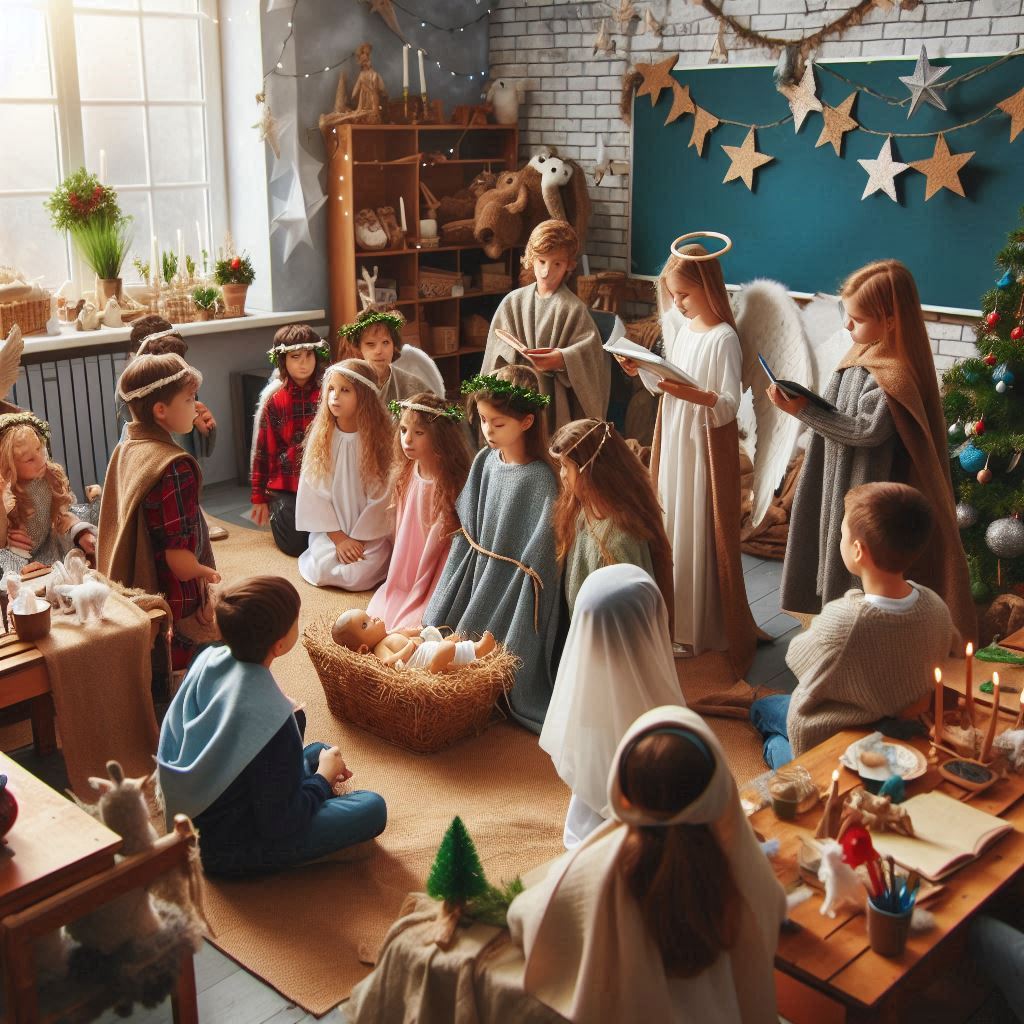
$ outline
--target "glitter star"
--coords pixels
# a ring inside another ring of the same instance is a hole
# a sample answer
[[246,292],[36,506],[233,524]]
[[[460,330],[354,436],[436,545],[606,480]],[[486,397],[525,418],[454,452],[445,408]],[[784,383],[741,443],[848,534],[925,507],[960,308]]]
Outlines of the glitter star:
[[936,139],[933,155],[926,160],[911,162],[910,166],[926,176],[926,201],[942,189],[947,189],[962,197],[966,195],[959,179],[959,171],[976,154],[973,152],[957,154],[951,153],[943,135],[939,134]]
[[879,191],[883,191],[894,202],[898,202],[894,178],[909,169],[910,165],[894,160],[891,149],[891,138],[887,138],[875,160],[861,159],[857,161],[868,174],[868,180],[862,196],[862,200]]
[[799,132],[806,117],[812,111],[821,112],[823,108],[821,102],[816,95],[816,86],[813,69],[813,63],[808,60],[799,84],[785,86],[780,90],[788,102],[794,119],[794,130]]
[[730,158],[731,163],[722,183],[741,178],[749,190],[753,191],[754,173],[758,168],[772,161],[774,157],[756,151],[756,137],[755,130],[751,127],[741,147],[722,145],[723,149]]
[[858,127],[858,122],[851,116],[851,111],[857,96],[857,92],[853,92],[837,107],[831,107],[825,104],[822,111],[824,120],[824,125],[816,144],[816,148],[829,143],[833,146],[836,156],[841,156],[841,152],[843,136],[848,132]]
[[637,98],[646,95],[651,95],[651,106],[656,105],[662,89],[671,88],[674,81],[670,75],[678,60],[678,53],[656,64],[637,63],[635,67],[643,80],[637,91]]
[[926,47],[922,46],[913,74],[909,76],[899,76],[900,80],[907,86],[911,93],[911,102],[908,114],[908,119],[912,117],[922,102],[926,102],[942,110],[946,110],[946,106],[939,96],[934,84],[950,70],[949,66],[938,68],[931,65],[928,59]]

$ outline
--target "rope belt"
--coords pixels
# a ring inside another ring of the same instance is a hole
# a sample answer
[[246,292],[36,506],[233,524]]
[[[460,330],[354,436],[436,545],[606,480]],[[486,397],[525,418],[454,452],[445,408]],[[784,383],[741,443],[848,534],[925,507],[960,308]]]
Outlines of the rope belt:
[[538,620],[539,610],[540,592],[543,588],[543,583],[539,575],[535,570],[514,558],[491,551],[483,547],[473,540],[464,527],[460,531],[473,549],[478,552],[489,557],[514,565],[530,579],[533,585],[534,601],[534,627],[535,633],[539,632]]

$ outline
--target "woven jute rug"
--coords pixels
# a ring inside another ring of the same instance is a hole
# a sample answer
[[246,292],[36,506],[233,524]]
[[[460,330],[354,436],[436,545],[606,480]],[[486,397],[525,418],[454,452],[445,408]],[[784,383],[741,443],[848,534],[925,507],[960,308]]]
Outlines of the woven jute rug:
[[[562,852],[562,826],[570,795],[532,734],[507,721],[498,721],[484,733],[434,755],[415,755],[335,719],[329,711],[317,676],[301,643],[272,668],[285,693],[306,704],[308,743],[317,740],[338,744],[354,774],[353,786],[378,791],[387,801],[389,822],[370,856],[363,861],[314,865],[247,882],[208,882],[208,915],[215,934],[212,941],[224,952],[310,1013],[321,1015],[347,997],[353,985],[369,972],[368,966],[407,893],[423,889],[432,859],[452,816],[461,815],[474,841],[488,877],[495,882],[515,876]],[[278,552],[268,532],[227,525],[231,537],[215,545],[218,567],[227,581],[258,573],[281,574],[295,583],[303,599],[300,628],[318,616],[334,617],[346,608],[365,605],[370,595],[315,589],[301,581],[295,560]],[[760,744],[746,722],[711,719],[739,782],[760,773]],[[690,699],[731,685],[726,659],[707,655],[677,664],[685,694]]]

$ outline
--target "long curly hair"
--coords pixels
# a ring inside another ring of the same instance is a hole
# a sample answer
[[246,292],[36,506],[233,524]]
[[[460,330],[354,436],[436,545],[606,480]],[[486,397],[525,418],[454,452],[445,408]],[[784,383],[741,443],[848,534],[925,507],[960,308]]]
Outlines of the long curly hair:
[[[433,481],[434,485],[430,522],[439,522],[445,535],[459,531],[460,523],[455,508],[455,503],[465,484],[473,457],[462,424],[442,414],[450,403],[430,393],[419,393],[410,397],[409,402],[437,409],[439,414],[434,417],[419,410],[403,409],[399,423],[424,430],[432,448],[435,458]],[[416,463],[405,456],[401,444],[400,432],[395,435],[392,480],[394,504],[398,505],[408,488]],[[430,523],[423,523],[424,531],[429,528]]]
[[379,495],[387,485],[390,470],[393,439],[395,431],[393,419],[385,408],[378,392],[339,371],[347,369],[371,381],[376,381],[376,375],[370,364],[362,360],[349,359],[328,368],[324,374],[319,405],[305,441],[303,460],[303,472],[313,481],[326,481],[332,477],[331,443],[337,424],[328,404],[329,395],[338,380],[343,378],[353,386],[357,399],[356,418],[360,444],[360,477],[368,493]]
[[[25,488],[18,478],[15,458],[17,450],[33,440],[37,441],[45,447],[45,442],[31,426],[24,425],[11,428],[0,434],[0,477],[8,482],[15,505],[8,515],[9,526],[23,528],[34,512]],[[45,475],[52,493],[50,516],[51,527],[59,532],[63,521],[75,499],[66,473],[62,467],[47,456]]]
[[[703,260],[682,259],[672,253],[659,274],[658,289],[666,294],[668,278],[673,275],[679,276],[692,287],[699,288],[704,294],[713,313],[720,322],[728,324],[736,331],[736,322],[729,300],[719,259]],[[681,247],[682,254],[694,256],[707,256],[707,250],[699,244],[693,244]]]

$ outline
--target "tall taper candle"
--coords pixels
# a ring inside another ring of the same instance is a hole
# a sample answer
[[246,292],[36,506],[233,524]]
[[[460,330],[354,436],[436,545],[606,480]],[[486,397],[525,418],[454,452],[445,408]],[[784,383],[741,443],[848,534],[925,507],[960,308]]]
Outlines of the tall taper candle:
[[[425,107],[427,100],[427,93],[425,81],[424,62],[424,50],[418,49],[418,63],[419,77],[420,93]],[[426,115],[426,111],[424,108],[424,115]]]
[[998,672],[993,672],[992,712],[982,749],[980,760],[984,763],[988,761],[994,739],[999,712],[1000,700],[1000,685]]
[[400,197],[400,221],[402,232],[407,234],[407,226],[406,213],[404,203],[404,197]]
[[934,743],[937,745],[943,741],[944,735],[944,705],[943,696],[942,673],[941,669],[937,667],[934,669],[935,689],[934,726],[933,733]]
[[177,231],[177,246],[178,268],[178,275],[181,279],[185,279],[185,256],[183,236],[183,231],[179,228]]
[[974,711],[973,678],[973,662],[974,648],[973,643],[968,642],[965,651],[965,707],[970,726],[973,727],[975,722]]
[[197,267],[201,268],[203,245],[200,221],[197,219],[195,223],[197,242],[196,261]]
[[404,43],[402,49],[402,55],[403,69],[402,84],[403,90],[407,90],[409,86],[409,51],[412,44]]
[[105,185],[106,183],[107,170],[106,159],[106,153],[104,149],[99,149],[99,168],[98,179],[101,184]]
[[161,271],[158,240],[155,234],[151,236],[151,282],[153,287],[158,287],[161,277]]
[[1024,691],[1022,691],[1021,695],[1019,712],[1013,728],[1018,730],[1024,727]]

